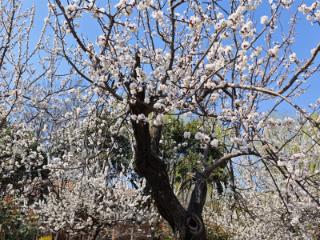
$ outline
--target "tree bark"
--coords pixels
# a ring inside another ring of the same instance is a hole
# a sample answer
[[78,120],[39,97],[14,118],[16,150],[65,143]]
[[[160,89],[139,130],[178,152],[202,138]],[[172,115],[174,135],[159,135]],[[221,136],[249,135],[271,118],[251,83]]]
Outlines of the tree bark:
[[[168,221],[178,239],[185,240],[206,240],[206,233],[204,224],[201,216],[206,194],[206,183],[203,177],[198,177],[193,191],[188,210],[184,209],[184,208],[176,197],[170,184],[165,163],[159,158],[153,150],[152,141],[148,122],[138,122],[133,121],[132,123],[136,142],[135,151],[135,164],[136,170],[141,176],[145,177],[148,184],[150,185],[152,197],[159,212],[164,219]],[[137,105],[132,108],[133,113],[137,113]]]

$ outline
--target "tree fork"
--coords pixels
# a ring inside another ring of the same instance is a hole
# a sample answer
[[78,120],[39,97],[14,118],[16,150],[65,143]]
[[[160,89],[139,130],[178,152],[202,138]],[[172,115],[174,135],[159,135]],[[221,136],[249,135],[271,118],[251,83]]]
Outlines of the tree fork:
[[[201,216],[206,194],[206,183],[203,178],[198,177],[193,192],[188,209],[187,211],[181,204],[175,195],[171,186],[167,172],[165,163],[152,150],[152,138],[150,134],[149,123],[145,122],[138,122],[132,121],[136,145],[135,149],[136,153],[135,160],[136,170],[141,176],[145,177],[152,190],[152,196],[161,216],[166,219],[179,239],[188,240],[194,239],[205,240],[206,238],[206,233],[204,224]],[[132,111],[136,113],[137,108],[133,107]]]

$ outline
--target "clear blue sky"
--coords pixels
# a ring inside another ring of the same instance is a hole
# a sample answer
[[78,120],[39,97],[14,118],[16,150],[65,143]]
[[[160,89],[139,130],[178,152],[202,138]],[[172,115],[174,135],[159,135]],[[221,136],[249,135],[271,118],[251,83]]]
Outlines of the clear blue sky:
[[[316,25],[312,26],[309,22],[307,22],[302,14],[298,14],[299,18],[299,22],[296,29],[296,42],[294,46],[294,50],[297,54],[299,58],[305,59],[310,56],[310,49],[314,48],[320,41],[320,26]],[[316,101],[320,96],[320,74],[318,73],[311,78],[305,85],[307,89],[306,94],[296,99],[296,103],[303,107],[307,107],[311,103]],[[44,19],[48,14],[47,7],[47,0],[23,0],[26,7],[34,4],[36,7],[36,17],[34,33],[33,37],[35,42],[39,35],[42,24]],[[257,21],[259,22],[260,16],[265,15],[269,15],[269,10],[266,6],[267,2],[265,0],[262,5],[256,12]],[[294,13],[293,8],[283,11],[283,15],[282,20],[284,30],[288,24],[289,17]],[[282,115],[292,115],[295,111],[291,107],[284,104],[281,106],[279,114]],[[88,23],[83,23],[84,27],[87,34],[90,34],[96,38],[96,34],[93,29]],[[317,59],[318,64],[320,61],[320,56]]]

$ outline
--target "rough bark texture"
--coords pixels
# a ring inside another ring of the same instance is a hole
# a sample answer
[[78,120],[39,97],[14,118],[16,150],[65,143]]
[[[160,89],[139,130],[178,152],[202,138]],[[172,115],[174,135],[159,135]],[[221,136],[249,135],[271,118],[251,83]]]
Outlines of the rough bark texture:
[[[165,163],[162,161],[154,150],[155,148],[152,143],[155,141],[150,134],[150,128],[148,123],[138,122],[132,122],[136,143],[136,156],[135,163],[137,172],[146,179],[151,188],[151,193],[159,212],[164,219],[166,219],[179,239],[197,239],[206,240],[206,232],[201,215],[206,195],[206,182],[201,176],[197,176],[194,190],[193,191],[188,210],[185,210],[175,195],[171,186],[167,172]],[[142,110],[143,106],[136,105],[132,107],[133,113],[137,114],[138,109]]]

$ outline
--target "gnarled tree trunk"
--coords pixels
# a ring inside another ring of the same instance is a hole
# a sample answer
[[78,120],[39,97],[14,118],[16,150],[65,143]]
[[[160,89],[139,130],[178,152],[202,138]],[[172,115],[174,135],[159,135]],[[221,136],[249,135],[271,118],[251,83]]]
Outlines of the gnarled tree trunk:
[[[197,239],[206,240],[206,230],[201,216],[204,203],[205,203],[206,191],[207,186],[204,179],[201,175],[196,176],[196,180],[195,187],[192,193],[188,209],[185,209],[181,204],[175,195],[171,186],[167,172],[165,163],[160,158],[157,154],[156,147],[153,143],[158,141],[155,140],[162,130],[155,131],[151,131],[148,123],[144,122],[139,122],[139,123],[132,121],[136,143],[135,149],[136,153],[135,157],[136,171],[142,176],[146,178],[147,182],[151,188],[151,193],[159,212],[164,219],[166,219],[179,239],[187,240],[188,239]],[[131,108],[134,114],[141,113],[143,109],[142,105],[137,104]],[[150,131],[151,132],[155,134],[151,136]]]

